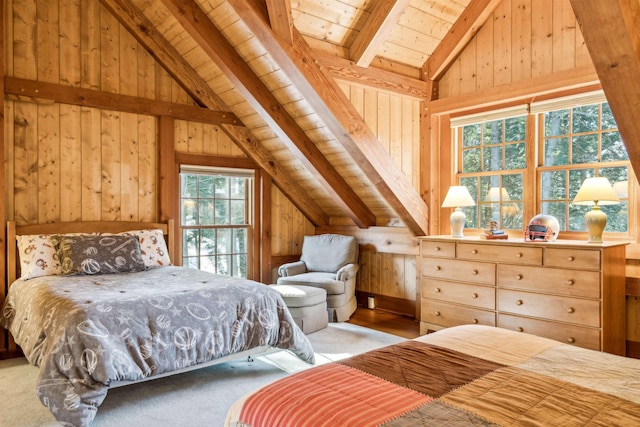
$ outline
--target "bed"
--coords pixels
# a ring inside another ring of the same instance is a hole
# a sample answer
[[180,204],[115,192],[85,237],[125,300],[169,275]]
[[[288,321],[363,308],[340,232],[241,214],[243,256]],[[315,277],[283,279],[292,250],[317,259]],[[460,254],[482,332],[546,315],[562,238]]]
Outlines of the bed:
[[229,411],[225,425],[233,427],[288,426],[414,426],[418,425],[583,426],[623,426],[640,425],[640,361],[577,347],[528,334],[480,325],[465,325],[447,329],[328,364],[317,366],[269,384],[236,402]]
[[40,369],[36,387],[37,396],[62,425],[85,426],[91,424],[109,388],[177,373],[276,348],[288,350],[310,364],[314,364],[314,353],[308,340],[295,323],[279,293],[260,283],[171,265],[171,258],[165,238],[172,239],[173,223],[85,222],[49,224],[16,227],[14,223],[8,223],[7,238],[10,243],[7,255],[9,286],[0,319],[28,360]]

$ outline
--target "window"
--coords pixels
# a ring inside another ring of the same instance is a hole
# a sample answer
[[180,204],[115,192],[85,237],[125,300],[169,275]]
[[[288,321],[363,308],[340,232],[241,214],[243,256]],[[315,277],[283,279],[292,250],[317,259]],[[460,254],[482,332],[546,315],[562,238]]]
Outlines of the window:
[[523,229],[523,191],[524,173],[526,169],[526,116],[519,116],[505,119],[494,120],[462,126],[460,130],[461,171],[459,178],[460,185],[467,186],[477,206],[464,208],[467,219],[466,228],[488,228],[490,221],[496,221],[501,229]]
[[[608,104],[601,93],[590,93],[577,97],[541,102],[525,107],[532,112],[523,112],[521,107],[503,111],[452,119],[458,163],[457,182],[468,187],[476,203],[474,207],[464,208],[467,219],[466,227],[479,229],[488,227],[490,221],[497,221],[502,229],[522,230],[532,216],[540,212],[558,217],[561,232],[585,231],[584,215],[591,207],[574,205],[572,201],[584,180],[589,177],[604,176],[612,183],[620,199],[620,204],[603,206],[602,210],[608,215],[607,232],[629,233],[628,203],[630,166],[627,152]],[[536,141],[536,147],[527,147],[527,141]],[[535,211],[523,213],[526,205]],[[536,124],[527,127],[527,123]]]
[[252,217],[253,171],[241,171],[217,168],[207,168],[191,166],[182,166],[180,175],[181,189],[181,213],[183,265],[219,274],[246,278],[248,273],[249,259],[249,242]]
[[585,178],[597,176],[606,176],[618,191],[618,196],[621,200],[621,204],[602,206],[602,210],[608,215],[607,232],[628,232],[628,216],[627,212],[628,200],[628,177],[629,165],[627,152],[608,104],[607,102],[563,109],[540,114],[542,133],[541,165],[539,169],[541,212],[555,216],[559,221],[561,231],[585,231],[583,216],[591,207],[575,205],[571,203]]

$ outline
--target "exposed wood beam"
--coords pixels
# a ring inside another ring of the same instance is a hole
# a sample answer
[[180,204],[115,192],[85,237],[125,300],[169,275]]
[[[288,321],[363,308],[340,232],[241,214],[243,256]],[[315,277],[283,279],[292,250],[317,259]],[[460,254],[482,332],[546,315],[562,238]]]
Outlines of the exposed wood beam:
[[357,65],[361,67],[368,67],[379,49],[393,29],[399,18],[409,4],[410,0],[389,0],[375,2],[369,16],[358,35],[353,42],[350,48],[350,58]]
[[341,144],[398,216],[415,235],[426,235],[428,231],[428,208],[406,175],[402,173],[373,133],[330,75],[320,68],[309,46],[297,30],[293,29],[294,45],[282,44],[269,28],[267,13],[263,3],[251,5],[245,0],[230,0],[229,3],[254,35],[267,49],[273,59],[287,75],[302,95],[309,103]]
[[333,75],[336,79],[354,83],[384,91],[391,92],[421,100],[428,99],[430,95],[430,82],[427,82],[413,78],[383,70],[374,67],[364,68],[356,65],[352,61],[314,48],[313,53],[320,66]]
[[423,74],[425,80],[439,80],[477,32],[479,30],[496,8],[504,0],[471,0],[471,1],[453,25],[447,34],[434,50],[423,66]]
[[216,124],[243,125],[233,112],[216,111],[196,106],[177,104],[138,97],[112,93],[57,84],[17,78],[6,76],[4,80],[5,86],[5,94],[13,95],[16,100],[29,100],[35,102],[51,102],[105,109],[117,109],[124,112],[147,115],[172,117],[176,119],[198,121],[203,123]]
[[480,110],[498,106],[507,106],[518,102],[523,103],[541,99],[546,95],[556,94],[561,91],[568,96],[572,91],[581,92],[600,89],[600,84],[597,75],[592,65],[586,65],[581,67],[564,71],[560,71],[546,76],[533,78],[515,83],[507,84],[452,97],[432,101],[428,104],[431,114],[452,114],[474,110]]
[[596,0],[570,0],[592,60],[629,155],[631,165],[637,177],[640,173],[640,122],[636,114],[640,109],[640,5],[637,0],[617,0],[604,2]]
[[[248,65],[214,24],[193,0],[163,0],[165,6],[244,97],[295,155],[345,213],[358,226],[365,228],[375,224],[375,217],[363,201],[322,153],[311,139]],[[278,42],[283,42],[277,35]]]
[[293,23],[291,13],[291,7],[290,0],[266,0],[269,16],[271,27],[275,33],[285,41],[290,44],[292,43],[292,33]]
[[[224,102],[219,98],[211,88],[161,34],[156,30],[154,26],[130,0],[101,0],[102,4],[109,10],[176,80],[180,84],[194,89],[192,96],[208,107],[214,109],[228,109]],[[252,159],[273,178],[275,184],[309,220],[315,226],[321,226],[329,223],[329,218],[313,198],[294,180],[285,172],[280,164],[259,142],[245,127],[222,124],[220,128],[248,157]]]

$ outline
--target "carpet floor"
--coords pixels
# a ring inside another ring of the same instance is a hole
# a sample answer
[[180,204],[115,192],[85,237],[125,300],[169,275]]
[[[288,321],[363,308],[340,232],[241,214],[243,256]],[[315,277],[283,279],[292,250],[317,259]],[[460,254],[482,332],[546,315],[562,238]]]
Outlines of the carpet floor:
[[[160,426],[211,427],[222,426],[229,408],[237,399],[263,385],[287,375],[311,367],[286,351],[279,351],[264,356],[254,357],[253,362],[243,359],[173,376],[117,388],[110,390],[99,410],[92,426],[101,427],[114,426],[156,427]],[[36,397],[35,390],[37,368],[28,364],[24,358],[0,361],[0,424],[15,427],[57,426],[55,419]],[[322,364],[337,360],[369,350],[403,341],[401,337],[347,323],[332,323],[326,328],[308,335],[316,354],[316,364]]]

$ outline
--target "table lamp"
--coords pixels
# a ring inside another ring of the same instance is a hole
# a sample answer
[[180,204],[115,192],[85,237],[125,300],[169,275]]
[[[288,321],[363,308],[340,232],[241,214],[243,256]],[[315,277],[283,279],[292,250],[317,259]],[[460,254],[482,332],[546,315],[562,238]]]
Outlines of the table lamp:
[[605,177],[592,177],[584,180],[580,188],[573,201],[575,205],[592,205],[592,209],[586,213],[584,218],[589,237],[588,243],[602,243],[602,235],[607,223],[607,215],[601,210],[600,206],[615,204],[619,203],[619,199],[607,178]]
[[454,211],[451,213],[450,220],[453,238],[463,238],[463,229],[466,221],[466,217],[464,213],[459,207],[474,206],[475,204],[466,186],[451,186],[443,202],[442,207],[455,207]]

